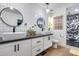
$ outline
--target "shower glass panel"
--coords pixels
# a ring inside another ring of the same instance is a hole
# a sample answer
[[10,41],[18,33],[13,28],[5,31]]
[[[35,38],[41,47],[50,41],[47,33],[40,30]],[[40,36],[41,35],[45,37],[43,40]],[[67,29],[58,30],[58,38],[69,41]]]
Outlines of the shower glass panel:
[[79,47],[79,7],[69,7],[71,8],[67,8],[66,10],[67,16],[66,14],[67,18],[67,27],[66,25],[67,29],[66,27],[67,33],[66,37],[67,39],[67,45],[77,47]]

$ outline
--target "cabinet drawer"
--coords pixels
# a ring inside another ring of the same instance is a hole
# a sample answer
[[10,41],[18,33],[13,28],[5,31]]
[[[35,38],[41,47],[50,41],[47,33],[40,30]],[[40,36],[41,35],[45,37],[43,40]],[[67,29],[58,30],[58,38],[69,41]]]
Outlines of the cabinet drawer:
[[32,49],[32,56],[34,56],[42,52],[43,50],[43,45],[41,45]]
[[41,38],[35,38],[37,39],[33,39],[32,42],[32,48],[36,47],[36,46],[44,44],[43,43],[43,39]]

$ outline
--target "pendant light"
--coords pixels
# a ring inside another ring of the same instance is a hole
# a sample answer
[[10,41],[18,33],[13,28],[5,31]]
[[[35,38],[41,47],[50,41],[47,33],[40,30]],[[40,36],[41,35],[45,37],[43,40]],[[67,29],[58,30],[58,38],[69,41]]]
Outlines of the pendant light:
[[46,3],[47,8],[46,9],[47,14],[49,11],[50,11],[48,7],[49,3]]

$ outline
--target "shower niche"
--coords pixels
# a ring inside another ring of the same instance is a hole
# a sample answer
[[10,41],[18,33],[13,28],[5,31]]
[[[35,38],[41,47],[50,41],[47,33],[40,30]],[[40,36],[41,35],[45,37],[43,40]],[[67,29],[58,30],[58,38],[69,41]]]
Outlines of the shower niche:
[[67,26],[66,27],[67,33],[66,37],[67,41],[67,45],[75,47],[78,47],[79,49],[79,7],[71,7],[69,8],[66,9],[67,16],[66,14],[67,20]]

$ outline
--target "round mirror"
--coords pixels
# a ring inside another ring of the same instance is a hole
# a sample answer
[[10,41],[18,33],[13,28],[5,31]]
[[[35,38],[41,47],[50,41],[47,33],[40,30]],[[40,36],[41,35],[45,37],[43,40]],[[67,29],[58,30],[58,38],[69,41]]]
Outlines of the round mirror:
[[1,13],[0,14],[1,17],[3,22],[7,25],[11,27],[16,27],[22,24],[23,20],[23,14],[22,16],[21,12],[14,8],[7,7],[7,8],[2,9]]
[[37,19],[37,24],[39,28],[44,28],[45,22],[43,18],[41,17]]

